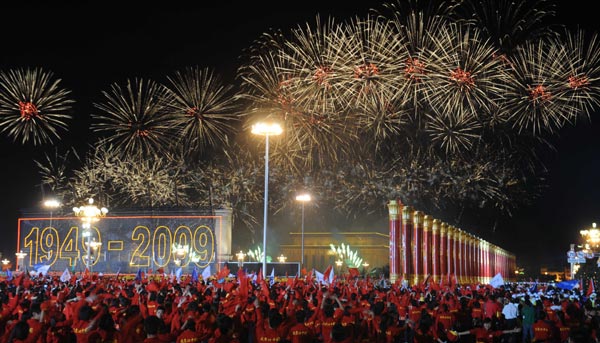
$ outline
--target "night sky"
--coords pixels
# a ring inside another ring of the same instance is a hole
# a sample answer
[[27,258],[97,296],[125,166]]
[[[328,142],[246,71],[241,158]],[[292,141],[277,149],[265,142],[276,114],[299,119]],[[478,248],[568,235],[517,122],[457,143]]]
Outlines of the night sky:
[[[189,66],[211,67],[227,80],[232,80],[238,65],[238,56],[262,33],[272,28],[285,31],[314,20],[317,13],[342,19],[355,15],[364,16],[370,7],[381,9],[380,2],[313,1],[267,3],[248,1],[198,1],[192,6],[182,1],[163,2],[158,5],[140,2],[139,7],[125,7],[105,1],[75,2],[69,5],[0,4],[0,68],[41,67],[62,79],[61,85],[72,91],[72,98],[76,100],[74,120],[57,147],[76,145],[83,148],[90,143],[89,118],[93,103],[110,84],[135,77],[159,79],[165,75]],[[548,187],[533,206],[521,209],[492,227],[478,229],[484,239],[516,254],[518,264],[538,268],[545,265],[556,267],[566,265],[566,253],[570,244],[579,240],[579,231],[600,220],[600,127],[596,114],[589,122],[579,122],[575,126],[563,129],[555,140],[556,152],[550,152],[547,165],[549,172]],[[0,251],[14,259],[17,220],[22,210],[40,207],[43,200],[34,161],[55,148],[50,146],[35,147],[19,145],[2,135],[0,139],[1,187],[3,200],[0,209],[0,226],[4,239],[0,240]],[[568,1],[569,6],[559,4],[557,22],[573,27],[577,25],[592,31],[598,26],[591,1]]]

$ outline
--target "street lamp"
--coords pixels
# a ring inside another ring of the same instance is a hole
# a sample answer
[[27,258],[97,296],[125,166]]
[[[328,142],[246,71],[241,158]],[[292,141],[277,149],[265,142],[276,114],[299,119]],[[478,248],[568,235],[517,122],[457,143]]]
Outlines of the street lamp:
[[21,266],[24,261],[24,259],[27,255],[27,253],[25,253],[21,250],[15,254],[17,258],[17,269],[19,270],[23,268]]
[[188,245],[175,244],[174,243],[172,248],[175,256],[174,263],[178,266],[180,266],[182,261],[190,250]]
[[343,264],[343,261],[339,259],[335,261],[335,263],[338,268],[338,273],[341,273],[341,268]]
[[80,207],[74,207],[73,210],[76,216],[81,218],[82,222],[82,227],[86,230],[82,233],[83,237],[87,237],[86,252],[86,267],[89,271],[90,265],[90,259],[91,261],[90,251],[92,248],[91,235],[91,224],[97,222],[108,213],[108,209],[104,207],[100,208],[94,205],[94,201],[92,197],[88,199],[88,204]]
[[1,262],[2,262],[2,270],[5,271],[8,269],[10,261],[8,259],[4,258]]
[[310,194],[305,193],[297,196],[296,195],[296,200],[300,202],[301,202],[302,206],[301,235],[301,267],[304,267],[305,256],[304,251],[304,219],[305,207],[305,203],[311,201],[311,197]]
[[263,268],[262,266],[263,275],[266,275],[267,261],[267,246],[266,244],[267,230],[268,196],[268,185],[269,163],[269,136],[273,136],[280,135],[283,131],[282,127],[277,123],[268,123],[260,122],[253,125],[251,131],[253,134],[265,136],[265,171],[264,214],[263,241]]
[[[62,205],[61,204],[58,200],[51,198],[53,199],[48,199],[43,202],[43,207],[49,209],[50,213],[50,217],[49,228],[53,228],[52,224],[53,218],[53,210],[58,208]],[[48,251],[48,255],[47,257],[49,261],[51,258],[51,253],[52,252]]]
[[244,252],[240,250],[236,255],[238,260],[238,267],[243,267],[243,265],[246,254],[244,254]]
[[366,276],[367,272],[367,268],[369,267],[369,263],[366,262],[366,261],[362,264],[363,268],[363,272]]
[[591,228],[585,230],[581,230],[580,233],[584,238],[586,243],[590,245],[591,247],[598,248],[600,244],[600,230],[596,227],[596,223],[592,223],[592,228]]

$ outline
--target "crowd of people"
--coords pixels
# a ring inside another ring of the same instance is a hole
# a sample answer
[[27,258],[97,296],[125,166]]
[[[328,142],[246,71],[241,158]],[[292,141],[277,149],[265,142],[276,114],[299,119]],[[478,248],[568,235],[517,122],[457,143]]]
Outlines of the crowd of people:
[[178,279],[166,275],[132,276],[80,273],[66,280],[59,275],[50,274],[33,276],[22,273],[0,280],[0,298],[2,305],[0,316],[0,343],[27,342],[34,343],[75,342],[86,343],[111,342],[126,343],[143,342],[212,343],[261,342],[322,343],[339,342],[409,343],[434,342],[505,342],[510,343],[549,342],[598,342],[599,314],[595,292],[585,296],[579,289],[566,290],[547,285],[542,286],[532,283],[510,283],[497,287],[481,284],[463,285],[434,282],[412,285],[401,282],[391,284],[385,278],[373,279],[347,275],[330,280],[316,279],[312,273],[305,273],[301,276],[271,280],[249,275],[240,270],[236,276],[216,274],[206,279],[196,276]]

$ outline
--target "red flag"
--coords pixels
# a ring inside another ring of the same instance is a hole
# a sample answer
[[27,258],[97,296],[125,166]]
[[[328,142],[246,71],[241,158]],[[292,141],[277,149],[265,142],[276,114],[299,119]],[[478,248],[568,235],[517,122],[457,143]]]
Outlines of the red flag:
[[23,280],[24,273],[21,273],[13,279],[13,281],[14,285],[19,286],[22,284],[22,280]]
[[257,274],[256,284],[261,285],[261,284],[264,279],[263,273],[262,272],[262,268],[259,268],[259,270]]
[[301,271],[301,276],[306,276],[308,274],[306,269],[304,268],[302,268]]
[[237,273],[239,285],[239,292],[240,300],[243,304],[244,303],[246,302],[249,294],[248,279],[248,278],[245,272],[242,268],[239,268]]
[[313,274],[313,270],[311,268],[311,270],[306,276],[306,283],[309,284],[311,283]]
[[265,297],[267,302],[270,296],[270,291],[267,283],[263,278],[261,281],[261,291]]
[[360,272],[359,272],[358,268],[348,268],[348,271],[350,275],[350,277],[355,278],[353,277],[358,277],[360,276]]
[[456,288],[457,283],[456,276],[453,274],[451,274],[450,285],[452,291],[454,291]]
[[323,279],[328,282],[330,282],[334,280],[329,280],[330,276],[331,273],[333,269],[332,265],[329,265],[327,269],[325,270],[323,274]]
[[427,287],[428,285],[429,279],[430,281],[431,274],[428,274],[426,278],[423,283],[423,286]]
[[230,271],[229,269],[225,264],[222,269],[218,272],[217,276],[217,280],[220,279],[226,278],[230,273]]
[[155,281],[149,282],[145,289],[149,292],[158,292],[159,290],[158,284]]
[[90,277],[90,272],[88,268],[86,267],[83,274],[83,279],[86,280]]
[[162,274],[164,274],[164,269],[165,268],[161,267],[157,269],[157,273]]
[[593,280],[591,277],[589,280],[589,284],[586,296],[589,297],[590,297],[591,294],[595,293],[595,289]]
[[440,284],[439,284],[435,282],[431,282],[430,285],[431,290],[440,291],[441,289],[441,288]]

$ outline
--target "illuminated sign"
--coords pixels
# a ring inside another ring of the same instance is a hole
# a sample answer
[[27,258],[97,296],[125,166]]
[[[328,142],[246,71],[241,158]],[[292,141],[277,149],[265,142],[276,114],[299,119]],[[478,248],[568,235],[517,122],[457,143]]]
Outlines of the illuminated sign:
[[31,270],[37,265],[51,265],[51,271],[63,271],[67,268],[74,271],[82,271],[88,262],[93,271],[108,273],[134,273],[140,268],[144,270],[163,268],[170,270],[181,267],[191,269],[195,267],[204,268],[215,261],[222,220],[221,216],[108,216],[103,218],[89,229],[82,228],[81,219],[76,217],[32,218],[19,218],[17,251],[21,250],[27,254],[19,263]]

